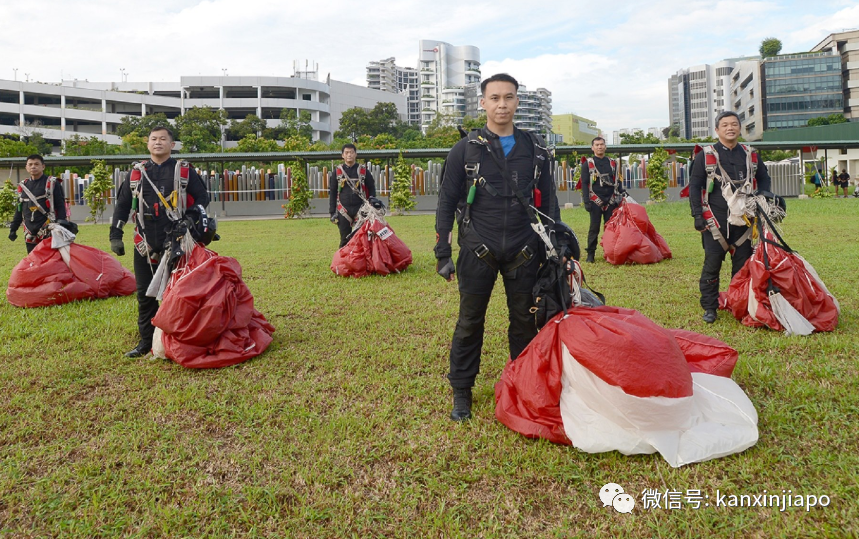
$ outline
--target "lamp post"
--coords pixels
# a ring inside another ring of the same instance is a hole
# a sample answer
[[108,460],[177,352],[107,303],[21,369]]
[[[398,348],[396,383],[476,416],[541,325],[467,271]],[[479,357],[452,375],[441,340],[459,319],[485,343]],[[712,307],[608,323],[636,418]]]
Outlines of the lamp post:
[[25,73],[26,81],[27,82],[29,82],[29,73]]
[[227,70],[228,72],[227,68],[222,68],[223,77],[224,76],[228,76]]
[[121,78],[121,82],[126,82],[127,80],[127,74],[125,68],[120,68]]
[[13,68],[14,74],[14,80],[17,81],[17,74],[18,68]]

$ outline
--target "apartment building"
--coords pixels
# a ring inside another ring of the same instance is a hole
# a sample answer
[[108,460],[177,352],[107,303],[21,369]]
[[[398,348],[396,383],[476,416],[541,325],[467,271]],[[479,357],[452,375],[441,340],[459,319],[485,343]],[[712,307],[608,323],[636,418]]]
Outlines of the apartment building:
[[418,72],[416,68],[397,66],[394,56],[383,60],[370,62],[367,66],[367,83],[369,88],[390,93],[402,94],[406,96],[407,104],[406,121],[412,125],[420,125],[421,115],[420,86]]
[[812,52],[827,51],[840,56],[841,66],[843,113],[846,118],[851,121],[859,121],[859,29],[831,34],[811,49]]
[[481,79],[480,64],[480,50],[473,46],[454,46],[444,42],[432,40],[419,40],[419,63],[418,68],[420,80],[421,122],[422,129],[426,129],[439,112],[455,118],[462,118],[466,113],[465,90],[467,85],[479,83]]

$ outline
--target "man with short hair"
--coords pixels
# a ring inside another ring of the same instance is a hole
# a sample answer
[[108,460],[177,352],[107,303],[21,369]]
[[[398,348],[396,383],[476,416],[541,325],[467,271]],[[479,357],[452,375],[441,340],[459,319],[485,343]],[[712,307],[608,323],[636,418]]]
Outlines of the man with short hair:
[[602,225],[608,222],[623,198],[627,193],[622,184],[622,180],[618,178],[618,163],[613,159],[606,157],[606,143],[603,137],[595,137],[592,141],[592,151],[595,156],[583,160],[581,172],[582,194],[585,209],[590,213],[590,225],[588,234],[587,253],[586,262],[594,263],[599,231]]
[[843,197],[846,198],[848,197],[848,188],[849,184],[850,176],[847,172],[846,169],[842,169],[841,173],[838,177],[838,181],[835,185],[835,196],[838,197],[838,187],[843,188]]
[[[518,102],[518,82],[508,74],[497,74],[483,81],[481,103],[486,112],[486,126],[459,141],[449,152],[440,189],[436,220],[437,243],[435,249],[437,273],[450,283],[456,273],[460,295],[459,314],[451,344],[449,381],[453,389],[452,421],[464,421],[471,417],[472,391],[481,361],[486,312],[497,276],[501,274],[506,295],[508,314],[508,340],[510,359],[514,361],[538,332],[535,317],[529,310],[533,305],[532,293],[544,246],[532,227],[528,209],[523,204],[536,206],[539,211],[560,223],[560,217],[549,155],[538,136],[521,131],[513,125],[513,120]],[[458,222],[459,255],[455,267],[452,261],[452,229],[455,215]]]
[[27,157],[25,166],[29,176],[18,185],[18,202],[16,210],[10,225],[9,239],[14,242],[17,238],[17,231],[23,223],[25,231],[25,243],[28,255],[43,239],[49,238],[51,233],[47,226],[53,222],[67,219],[67,215],[64,192],[61,180],[44,174],[45,167],[44,158],[40,155],[34,154]]
[[366,199],[381,208],[381,204],[376,198],[376,190],[375,183],[372,173],[363,165],[357,164],[357,150],[354,144],[348,143],[342,146],[341,155],[344,162],[336,167],[329,175],[329,213],[331,222],[338,225],[341,238],[339,248],[344,247],[347,243],[359,210]]
[[176,222],[185,216],[176,214],[182,205],[178,198],[185,195],[188,208],[198,204],[204,208],[209,204],[209,196],[206,186],[194,168],[185,161],[178,161],[171,156],[175,144],[172,131],[165,126],[155,126],[149,134],[147,145],[151,157],[142,163],[136,165],[119,189],[110,229],[111,250],[118,256],[124,256],[123,227],[130,215],[135,222],[135,244],[133,265],[137,286],[139,343],[135,348],[125,354],[126,357],[139,357],[148,354],[152,347],[154,328],[151,321],[156,314],[159,306],[157,299],[146,294],[162,256],[170,256],[165,251],[168,235]]
[[739,116],[730,110],[719,114],[716,119],[717,143],[705,147],[703,152],[694,159],[690,176],[689,191],[690,204],[695,229],[701,232],[705,256],[699,284],[701,306],[704,310],[703,320],[707,323],[714,323],[717,317],[720,272],[726,253],[731,252],[732,277],[740,270],[752,254],[751,229],[744,212],[746,198],[753,195],[758,191],[770,191],[771,180],[765,164],[758,160],[754,149],[738,143],[741,130]]

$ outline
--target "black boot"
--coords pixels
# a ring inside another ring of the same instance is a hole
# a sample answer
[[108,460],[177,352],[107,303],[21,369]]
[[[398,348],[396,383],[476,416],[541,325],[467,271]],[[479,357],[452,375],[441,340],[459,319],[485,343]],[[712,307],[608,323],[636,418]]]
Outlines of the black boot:
[[706,323],[711,324],[715,322],[717,317],[717,313],[715,309],[706,309],[704,315],[703,314],[703,319]]
[[586,260],[587,263],[593,263],[595,262],[594,253],[592,252],[588,252]]
[[141,341],[137,346],[137,347],[128,352],[125,353],[125,357],[132,358],[142,357],[150,353],[152,347],[151,343],[148,344]]
[[450,418],[455,421],[464,421],[471,418],[472,394],[471,388],[458,389],[454,387],[453,392],[453,397],[454,403]]

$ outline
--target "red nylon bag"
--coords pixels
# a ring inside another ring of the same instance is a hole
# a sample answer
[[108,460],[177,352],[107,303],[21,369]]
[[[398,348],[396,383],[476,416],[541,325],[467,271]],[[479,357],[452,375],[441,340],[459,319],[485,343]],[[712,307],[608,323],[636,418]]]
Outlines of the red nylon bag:
[[198,244],[189,256],[175,271],[164,293],[162,303],[151,323],[163,331],[162,341],[166,356],[180,365],[190,368],[216,368],[237,364],[261,354],[270,345],[275,329],[254,306],[254,298],[241,276],[241,267],[235,259],[222,256]]
[[605,226],[605,230],[601,242],[606,260],[610,263],[616,265],[631,263],[645,264],[656,263],[672,257],[670,249],[662,236],[658,234],[647,216],[646,209],[641,205],[623,200]]
[[39,307],[62,304],[78,300],[101,299],[113,296],[127,296],[136,292],[136,284],[133,274],[108,253],[92,247],[73,243],[69,245],[69,265],[66,264],[58,250],[51,248],[52,240],[48,238],[39,243],[27,256],[18,263],[11,273],[6,294],[7,300],[12,304],[19,307]]

